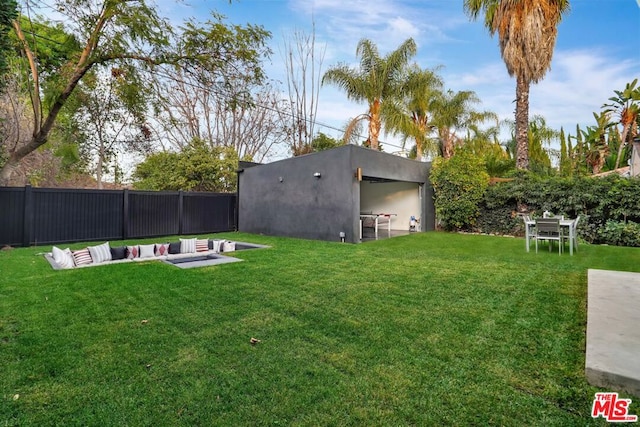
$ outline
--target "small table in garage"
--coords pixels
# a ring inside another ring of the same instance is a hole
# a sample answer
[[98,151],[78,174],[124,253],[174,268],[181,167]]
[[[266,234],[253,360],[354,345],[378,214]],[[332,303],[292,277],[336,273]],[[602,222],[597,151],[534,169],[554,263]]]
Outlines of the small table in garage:
[[388,232],[388,236],[391,237],[391,216],[397,216],[397,214],[391,214],[381,213],[379,214],[360,214],[360,240],[363,236],[363,230],[366,223],[370,223],[369,228],[374,228],[375,232],[375,238],[378,239],[378,232],[380,225],[384,225],[386,220]]

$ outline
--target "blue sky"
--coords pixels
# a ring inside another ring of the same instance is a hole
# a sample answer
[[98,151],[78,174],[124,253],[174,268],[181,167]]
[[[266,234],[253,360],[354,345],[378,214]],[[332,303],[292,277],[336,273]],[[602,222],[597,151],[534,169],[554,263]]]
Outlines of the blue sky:
[[[481,20],[473,22],[463,13],[462,0],[242,0],[230,4],[225,0],[188,0],[182,3],[165,0],[157,0],[162,12],[176,19],[191,16],[204,21],[212,9],[224,14],[231,23],[260,25],[272,33],[271,43],[274,54],[266,68],[270,78],[283,80],[284,68],[279,51],[284,39],[295,30],[309,33],[315,21],[317,47],[327,46],[322,70],[341,62],[357,65],[355,50],[359,39],[371,38],[383,55],[396,48],[409,37],[413,37],[419,47],[415,61],[423,68],[443,67],[439,72],[444,79],[446,87],[456,91],[474,90],[483,102],[477,108],[494,111],[502,118],[513,118],[516,79],[509,77],[500,55],[497,39],[490,37]],[[575,134],[576,123],[583,127],[594,124],[592,113],[600,111],[603,103],[635,78],[640,78],[640,0],[570,0],[571,9],[560,24],[552,65],[544,80],[530,88],[530,115],[541,114],[551,127]],[[343,93],[332,87],[323,87],[320,93],[318,122],[341,128],[348,119],[366,111],[366,106],[350,102]],[[329,128],[318,127],[320,131],[338,138],[339,132]],[[382,141],[397,144],[392,138],[382,136]],[[395,151],[396,147],[390,147],[384,151]]]

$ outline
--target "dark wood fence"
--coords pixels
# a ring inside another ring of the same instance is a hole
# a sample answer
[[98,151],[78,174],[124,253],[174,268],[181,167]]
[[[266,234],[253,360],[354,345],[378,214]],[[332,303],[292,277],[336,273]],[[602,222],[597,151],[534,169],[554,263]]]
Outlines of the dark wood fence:
[[236,230],[236,194],[188,192],[162,192],[119,190],[94,190],[34,188],[27,187],[0,187],[0,245],[23,246],[68,242],[124,239],[176,235],[188,235]]

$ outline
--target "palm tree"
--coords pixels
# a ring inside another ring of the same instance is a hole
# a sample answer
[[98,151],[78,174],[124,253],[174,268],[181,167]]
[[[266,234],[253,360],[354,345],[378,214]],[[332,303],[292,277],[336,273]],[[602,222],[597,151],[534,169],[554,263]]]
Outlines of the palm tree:
[[[377,47],[368,39],[363,39],[357,44],[356,56],[360,57],[360,69],[353,69],[344,64],[340,64],[327,70],[322,79],[322,84],[332,83],[345,90],[348,98],[358,102],[366,102],[369,108],[367,113],[355,118],[353,122],[364,119],[369,121],[369,143],[371,148],[378,149],[379,145],[378,141],[383,121],[395,107],[391,101],[399,96],[402,77],[406,75],[406,69],[409,61],[416,53],[417,49],[414,39],[408,39],[395,50],[383,58],[380,57]],[[345,135],[345,140],[350,140],[349,135]],[[347,128],[352,129],[353,125]]]
[[463,149],[470,152],[484,160],[487,171],[491,177],[500,177],[505,175],[515,167],[515,163],[506,150],[499,142],[499,137],[501,124],[497,119],[494,125],[488,126],[479,126],[479,124],[472,124],[468,126]]
[[543,116],[535,115],[529,121],[528,140],[528,148],[530,156],[530,169],[540,175],[548,175],[552,172],[551,163],[551,156],[555,152],[549,148],[545,149],[544,146],[550,147],[553,141],[559,138],[559,132],[549,127],[546,122]]
[[416,152],[416,159],[421,160],[426,152],[432,153],[437,152],[435,139],[429,137],[434,129],[432,122],[435,101],[441,97],[443,83],[441,77],[431,70],[422,70],[416,65],[410,69],[404,85],[401,91],[404,95],[404,99],[399,107],[402,111],[398,114],[393,114],[388,117],[386,125],[390,132],[395,134],[399,133],[403,135],[404,144],[409,139],[414,139]]
[[528,116],[530,83],[536,83],[543,78],[550,66],[557,34],[557,27],[564,13],[569,10],[569,0],[464,0],[464,9],[471,18],[476,20],[480,12],[484,12],[484,24],[492,36],[498,32],[501,54],[510,76],[516,76],[516,110],[515,114],[517,150],[516,165],[518,169],[529,169],[528,142]]
[[431,106],[433,114],[432,123],[437,131],[439,141],[441,145],[440,149],[442,157],[448,159],[453,156],[456,145],[461,145],[463,139],[456,134],[460,130],[468,129],[471,126],[476,125],[490,119],[497,119],[495,113],[485,111],[480,112],[473,109],[472,105],[481,102],[474,91],[463,91],[455,92],[448,90],[434,100]]

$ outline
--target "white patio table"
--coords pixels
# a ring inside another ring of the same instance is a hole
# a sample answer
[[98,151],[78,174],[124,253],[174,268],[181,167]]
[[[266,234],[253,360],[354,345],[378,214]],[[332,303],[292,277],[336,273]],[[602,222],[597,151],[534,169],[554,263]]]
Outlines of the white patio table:
[[389,214],[385,213],[375,214],[366,214],[360,213],[360,238],[362,241],[364,224],[363,221],[365,219],[373,219],[374,223],[375,237],[377,240],[378,236],[378,231],[381,220],[387,220],[388,236],[391,237],[391,216],[397,216],[397,214]]
[[[575,219],[560,219],[559,223],[561,227],[569,231],[568,232],[570,255],[573,255],[573,248],[575,237],[576,230],[575,227]],[[531,233],[531,229],[535,228],[535,224],[536,224],[534,219],[529,219],[531,220],[525,221],[525,234],[526,250],[528,253],[530,249]]]

